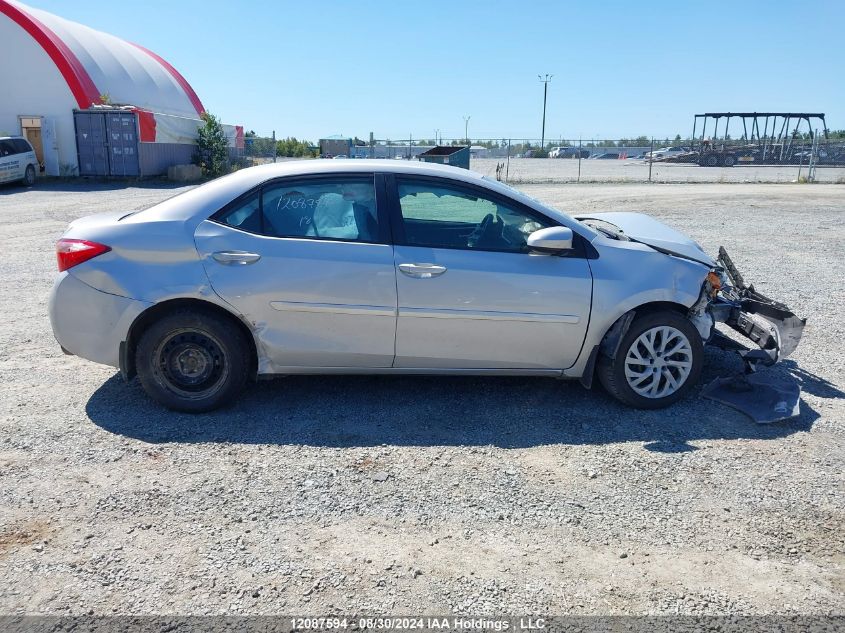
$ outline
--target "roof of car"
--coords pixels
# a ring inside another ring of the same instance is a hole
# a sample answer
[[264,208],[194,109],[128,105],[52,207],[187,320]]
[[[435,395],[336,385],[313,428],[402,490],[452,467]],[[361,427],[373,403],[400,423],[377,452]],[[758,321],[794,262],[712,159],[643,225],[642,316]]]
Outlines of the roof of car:
[[344,162],[336,162],[324,159],[286,161],[267,164],[243,170],[237,173],[251,176],[258,176],[257,180],[265,180],[269,178],[293,175],[304,175],[337,172],[381,172],[404,173],[423,175],[446,175],[468,181],[479,180],[483,178],[481,174],[468,170],[439,164],[416,161],[399,161],[388,159],[366,159]]

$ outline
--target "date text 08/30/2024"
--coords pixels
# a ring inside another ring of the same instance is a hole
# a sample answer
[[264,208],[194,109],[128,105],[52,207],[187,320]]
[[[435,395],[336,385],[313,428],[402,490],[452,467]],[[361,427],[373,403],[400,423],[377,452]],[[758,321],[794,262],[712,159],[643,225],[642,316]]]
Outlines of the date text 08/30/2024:
[[339,630],[353,629],[368,630],[440,630],[475,631],[542,630],[546,628],[545,618],[535,617],[505,618],[496,619],[463,617],[449,617],[421,616],[419,617],[360,617],[356,618],[338,617],[295,617],[290,620],[291,629],[296,631]]

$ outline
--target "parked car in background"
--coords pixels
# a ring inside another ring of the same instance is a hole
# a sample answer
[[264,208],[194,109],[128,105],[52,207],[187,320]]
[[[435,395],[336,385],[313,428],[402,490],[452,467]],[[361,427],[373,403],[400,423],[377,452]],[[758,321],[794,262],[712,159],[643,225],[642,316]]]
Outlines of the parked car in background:
[[689,148],[678,146],[671,146],[654,150],[653,152],[645,152],[644,156],[648,159],[649,158],[659,159],[678,155],[689,152]]
[[589,150],[579,150],[579,148],[571,146],[558,146],[551,149],[548,154],[548,158],[578,158],[580,153],[581,158],[585,158],[589,157]]
[[29,142],[21,137],[0,137],[0,183],[7,183],[21,181],[27,186],[34,186],[36,179],[36,175],[39,169],[39,164],[34,151]]
[[734,287],[722,266],[691,239],[648,216],[637,213],[605,213],[570,216],[498,182],[465,169],[419,162],[375,161],[295,161],[248,168],[210,182],[147,209],[90,216],[74,221],[57,244],[58,274],[48,307],[54,335],[65,352],[118,368],[127,380],[137,375],[147,395],[168,408],[195,413],[231,403],[250,380],[273,375],[308,374],[424,374],[541,376],[578,379],[588,388],[596,375],[610,394],[628,405],[644,408],[667,406],[687,394],[699,379],[704,361],[703,344],[716,335],[715,323],[720,320],[750,338],[775,360],[795,349],[804,326],[789,311],[742,285]]
[[619,159],[620,155],[618,152],[605,152],[599,153],[591,156],[590,159],[600,159],[604,160],[611,159]]

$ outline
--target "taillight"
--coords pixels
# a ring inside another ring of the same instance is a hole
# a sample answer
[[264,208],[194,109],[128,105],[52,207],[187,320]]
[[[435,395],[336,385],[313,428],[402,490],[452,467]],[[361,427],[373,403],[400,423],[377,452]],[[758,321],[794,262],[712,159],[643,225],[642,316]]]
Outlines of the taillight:
[[63,239],[58,240],[56,249],[59,273],[75,266],[111,250],[111,248],[105,245],[87,240],[73,239]]

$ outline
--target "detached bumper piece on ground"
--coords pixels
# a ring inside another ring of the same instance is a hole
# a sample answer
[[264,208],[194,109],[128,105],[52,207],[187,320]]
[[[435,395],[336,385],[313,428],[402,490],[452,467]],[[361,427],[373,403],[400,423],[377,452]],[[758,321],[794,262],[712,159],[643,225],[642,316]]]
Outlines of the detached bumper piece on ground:
[[807,320],[798,317],[784,304],[774,301],[756,291],[752,285],[747,286],[724,248],[720,247],[718,261],[730,286],[723,286],[709,308],[715,320],[721,321],[759,346],[759,349],[751,349],[716,331],[708,343],[724,349],[737,351],[744,363],[744,372],[730,377],[717,378],[702,390],[703,396],[737,409],[761,424],[772,423],[799,415],[800,386],[794,380],[786,376],[760,370],[772,366],[793,352],[800,341]]

